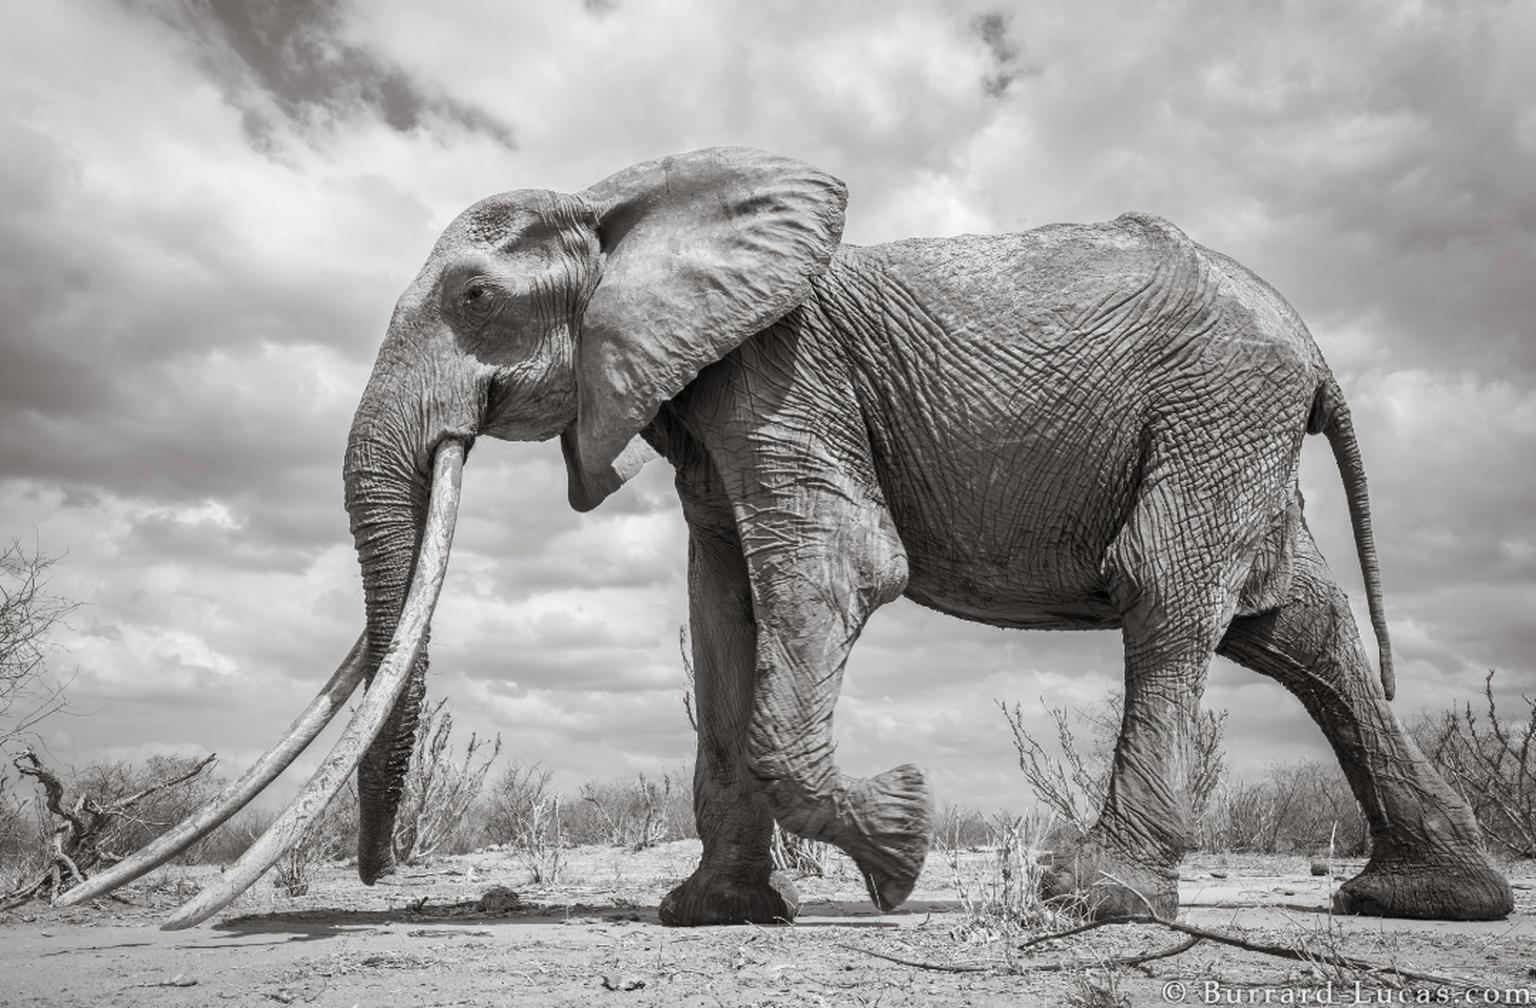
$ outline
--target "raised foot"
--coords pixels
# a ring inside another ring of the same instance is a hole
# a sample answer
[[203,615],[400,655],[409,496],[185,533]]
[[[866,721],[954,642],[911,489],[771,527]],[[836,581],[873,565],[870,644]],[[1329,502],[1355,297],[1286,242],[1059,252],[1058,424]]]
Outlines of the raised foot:
[[851,857],[863,875],[867,890],[875,906],[883,911],[893,910],[906,900],[915,886],[933,838],[933,797],[925,772],[915,765],[905,764],[870,778],[850,781],[841,798],[845,812],[841,819],[846,832],[838,838],[837,845]]
[[1507,880],[1488,864],[1429,864],[1372,858],[1360,875],[1344,883],[1334,897],[1333,908],[1335,913],[1419,919],[1472,920],[1493,920],[1507,917],[1513,911],[1513,895]]
[[774,871],[765,882],[746,883],[730,879],[717,871],[708,873],[701,867],[687,880],[670,892],[662,901],[659,908],[659,918],[662,924],[670,926],[692,926],[787,923],[794,920],[800,907],[800,895],[786,873]]
[[1040,882],[1041,896],[1048,900],[1081,903],[1089,919],[1100,920],[1121,917],[1151,915],[1170,920],[1178,916],[1178,874],[1175,869],[1138,864],[1109,850],[1100,840],[1090,837],[1054,852],[1048,859]]

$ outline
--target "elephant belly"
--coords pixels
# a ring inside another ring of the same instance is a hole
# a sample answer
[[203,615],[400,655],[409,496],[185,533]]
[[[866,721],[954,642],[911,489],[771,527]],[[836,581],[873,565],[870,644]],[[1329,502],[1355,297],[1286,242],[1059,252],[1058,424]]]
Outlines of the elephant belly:
[[1120,616],[1106,593],[1100,592],[1051,603],[1013,601],[991,597],[959,597],[953,592],[932,594],[922,586],[913,586],[909,584],[906,596],[919,604],[956,617],[995,626],[1024,629],[1067,630],[1090,630],[1113,629],[1120,627]]
[[1119,458],[1103,444],[1096,454],[1083,445],[1071,453],[1053,452],[1044,443],[1014,444],[1012,454],[999,457],[993,467],[929,465],[920,477],[913,470],[913,460],[961,450],[953,444],[936,444],[894,453],[900,457],[886,473],[887,502],[906,551],[909,575],[905,595],[920,604],[966,619],[1006,627],[1049,629],[1106,629],[1119,627],[1119,614],[1110,599],[1101,563],[1130,506],[1134,453]]

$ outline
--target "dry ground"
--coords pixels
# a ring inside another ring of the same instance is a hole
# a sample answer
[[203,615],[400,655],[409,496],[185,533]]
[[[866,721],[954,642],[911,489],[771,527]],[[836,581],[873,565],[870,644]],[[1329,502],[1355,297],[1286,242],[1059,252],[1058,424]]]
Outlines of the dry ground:
[[[1310,1003],[1331,996],[1333,1003],[1535,1003],[1536,865],[1515,864],[1517,913],[1505,922],[1411,922],[1329,917],[1330,879],[1312,877],[1303,858],[1195,857],[1183,867],[1181,920],[1262,941],[1328,948],[1381,963],[1464,978],[1474,986],[1469,1001],[1459,991],[1276,959],[1208,943],[1141,967],[1102,968],[1103,958],[1168,946],[1178,937],[1151,926],[1119,926],[1013,953],[968,922],[955,883],[991,872],[987,851],[931,857],[921,885],[900,912],[880,915],[864,899],[862,883],[843,861],[828,876],[799,882],[806,905],[794,926],[669,929],[657,924],[657,902],[694,864],[699,845],[684,841],[637,853],[608,847],[571,850],[564,882],[531,886],[525,867],[510,853],[489,852],[442,859],[367,889],[343,866],[321,868],[307,896],[282,896],[265,880],[210,924],[180,933],[157,930],[167,911],[216,868],[170,869],[124,891],[129,904],[107,900],[63,911],[36,904],[0,917],[0,1006],[176,1006],[566,1005],[924,1005]],[[482,909],[476,902],[495,885],[515,888],[522,904],[509,909]],[[870,953],[962,969],[997,964],[987,972],[947,972],[893,962]]]

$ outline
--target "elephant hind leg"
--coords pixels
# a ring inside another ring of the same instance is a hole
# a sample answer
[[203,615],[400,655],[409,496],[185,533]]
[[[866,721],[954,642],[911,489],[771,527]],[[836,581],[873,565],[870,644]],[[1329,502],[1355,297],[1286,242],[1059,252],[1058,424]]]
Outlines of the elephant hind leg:
[[1453,919],[1498,919],[1512,911],[1512,895],[1507,881],[1492,866],[1470,807],[1437,774],[1396,719],[1370,667],[1344,593],[1339,589],[1304,526],[1297,542],[1293,587],[1287,602],[1277,610],[1233,620],[1218,653],[1277,680],[1298,697],[1329,740],[1369,824],[1373,845],[1371,858],[1362,874],[1344,884],[1334,899],[1336,911],[1380,916]]
[[[1235,478],[1226,487],[1185,480],[1172,471],[1146,485],[1126,524],[1109,548],[1105,563],[1110,594],[1121,614],[1125,664],[1124,710],[1104,806],[1097,822],[1080,842],[1056,853],[1041,888],[1046,897],[1081,897],[1092,915],[1100,918],[1147,913],[1172,918],[1178,909],[1177,866],[1189,844],[1193,729],[1210,659],[1232,616],[1254,551],[1263,512],[1243,498],[1253,492]],[[1218,507],[1212,501],[1225,498],[1230,506]]]

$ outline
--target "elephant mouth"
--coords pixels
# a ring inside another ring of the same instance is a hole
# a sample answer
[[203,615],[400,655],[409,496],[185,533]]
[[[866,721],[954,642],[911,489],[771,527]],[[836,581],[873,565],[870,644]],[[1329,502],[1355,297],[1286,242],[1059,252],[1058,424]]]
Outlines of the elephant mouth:
[[[439,443],[432,460],[431,488],[426,524],[408,594],[390,645],[345,731],[312,777],[261,837],[211,885],[177,910],[161,929],[174,930],[194,926],[226,907],[298,842],[350,776],[378,734],[404,688],[421,649],[443,583],[457,515],[466,444],[451,437]],[[341,709],[364,676],[368,665],[366,631],[312,702],[281,737],[240,779],[216,796],[205,807],[132,856],[62,895],[56,903],[66,907],[103,895],[169,861],[238,812],[297,757]]]

